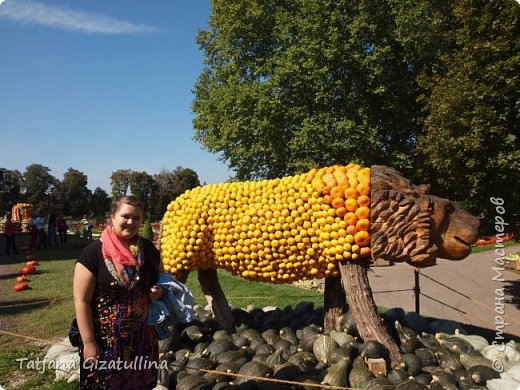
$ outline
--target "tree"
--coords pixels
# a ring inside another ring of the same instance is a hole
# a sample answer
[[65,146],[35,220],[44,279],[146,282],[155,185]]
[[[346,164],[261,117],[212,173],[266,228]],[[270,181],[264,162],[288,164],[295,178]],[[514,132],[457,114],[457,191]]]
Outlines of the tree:
[[155,216],[162,216],[166,211],[167,205],[181,194],[187,190],[201,185],[196,172],[191,169],[178,166],[175,170],[171,171],[163,169],[159,174],[153,175],[157,186],[157,188],[154,205],[152,212]]
[[[389,1],[385,2],[334,0],[319,1],[303,0],[288,2],[281,0],[234,2],[214,0],[208,28],[198,34],[197,40],[206,57],[206,65],[195,85],[195,98],[193,102],[195,137],[207,150],[220,154],[239,179],[281,176],[335,163],[390,164],[397,168],[411,168],[414,164],[412,155],[420,128],[418,123],[422,107],[417,98],[422,91],[416,79],[426,66],[429,71],[443,67],[427,61],[437,61],[438,53],[448,49],[436,41],[435,35],[445,23],[445,5],[423,1],[419,15],[417,1]],[[422,28],[421,33],[436,44],[431,47],[417,45],[412,36],[403,34],[407,25],[414,17],[420,21],[415,23]]]
[[93,192],[90,198],[90,204],[89,208],[91,213],[96,216],[103,216],[107,215],[110,211],[111,205],[111,199],[109,195],[101,187],[97,187]]
[[200,182],[198,176],[196,172],[189,168],[185,168],[179,165],[173,172],[174,176],[174,180],[173,193],[175,199],[177,197],[189,189],[196,188],[194,187],[200,186]]
[[35,210],[45,214],[47,213],[52,209],[53,203],[50,196],[52,190],[59,182],[55,177],[50,174],[51,170],[47,167],[39,164],[32,164],[28,166],[23,174],[25,189],[25,197],[28,202],[34,204]]
[[156,185],[155,181],[153,177],[147,173],[143,171],[144,172],[131,172],[129,182],[130,187],[132,195],[133,195],[140,199],[144,204],[146,212],[150,213],[149,207],[156,190]]
[[520,7],[512,1],[485,2],[473,0],[460,0],[453,11],[461,26],[455,31],[458,50],[447,60],[448,70],[446,74],[434,75],[423,82],[431,91],[431,96],[427,101],[428,115],[425,121],[425,132],[419,139],[418,150],[424,160],[424,167],[429,170],[439,193],[452,199],[464,201],[470,212],[483,216],[484,229],[492,230],[496,206],[490,202],[489,197],[503,198],[507,221],[512,224],[519,221],[520,190],[514,183],[520,183],[520,80],[518,76],[520,72]]
[[91,192],[87,187],[88,178],[85,174],[78,170],[70,168],[65,173],[61,185],[61,190],[60,191],[63,198],[64,209],[64,213],[74,217],[78,217],[88,213],[90,202]]
[[22,176],[20,172],[16,170],[9,170],[5,168],[0,168],[0,216],[6,213],[11,211],[13,205],[22,200],[21,198],[22,180]]
[[128,169],[126,170],[117,170],[112,173],[111,177],[112,197],[116,199],[126,195],[130,184],[130,178],[132,171]]
[[174,193],[175,174],[171,171],[165,169],[161,169],[160,173],[154,175],[154,179],[157,185],[157,189],[155,199],[151,213],[158,218],[160,216],[162,217],[166,210],[168,204],[176,197]]

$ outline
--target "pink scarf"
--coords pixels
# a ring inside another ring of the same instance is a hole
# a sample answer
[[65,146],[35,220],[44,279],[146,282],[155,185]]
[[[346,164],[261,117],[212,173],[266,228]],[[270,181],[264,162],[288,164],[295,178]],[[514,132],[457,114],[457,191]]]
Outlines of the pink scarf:
[[134,256],[129,249],[126,248],[115,235],[112,231],[112,226],[108,225],[101,234],[102,248],[102,254],[105,261],[109,259],[113,263],[117,273],[121,275],[124,265],[138,266],[137,254]]

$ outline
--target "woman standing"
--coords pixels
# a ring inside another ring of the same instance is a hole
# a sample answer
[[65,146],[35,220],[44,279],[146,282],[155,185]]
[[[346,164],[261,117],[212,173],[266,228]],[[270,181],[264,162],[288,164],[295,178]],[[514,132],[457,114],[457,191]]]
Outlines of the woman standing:
[[158,349],[157,335],[154,327],[147,325],[147,315],[149,299],[155,300],[162,296],[163,290],[155,285],[162,268],[159,252],[151,242],[137,235],[143,219],[143,204],[133,196],[124,196],[112,206],[111,224],[103,232],[100,239],[91,243],[82,252],[76,264],[75,269],[73,290],[77,321],[83,345],[80,349],[81,359],[80,381],[82,389],[152,389],[157,385]]

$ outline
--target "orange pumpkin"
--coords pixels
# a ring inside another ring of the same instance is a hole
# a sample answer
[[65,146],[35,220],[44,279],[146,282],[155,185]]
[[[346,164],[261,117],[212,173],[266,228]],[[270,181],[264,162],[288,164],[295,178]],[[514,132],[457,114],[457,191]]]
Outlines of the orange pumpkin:
[[16,292],[20,292],[26,290],[28,287],[27,283],[20,283],[16,285],[15,284],[14,291]]

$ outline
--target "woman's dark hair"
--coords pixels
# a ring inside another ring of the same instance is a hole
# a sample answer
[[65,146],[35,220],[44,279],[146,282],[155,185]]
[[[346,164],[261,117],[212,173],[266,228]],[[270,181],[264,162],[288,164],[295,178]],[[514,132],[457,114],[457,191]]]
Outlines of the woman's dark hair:
[[138,198],[134,196],[127,196],[125,195],[112,203],[111,214],[115,214],[123,204],[128,204],[135,207],[140,209],[144,216],[144,205],[142,201]]

